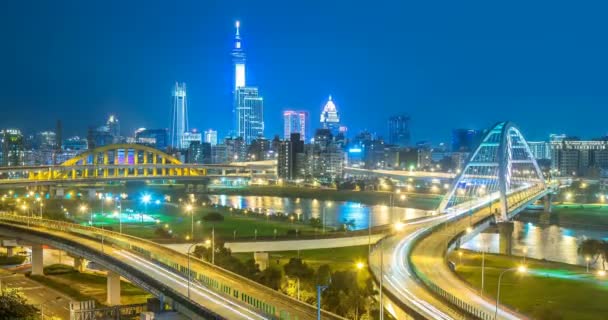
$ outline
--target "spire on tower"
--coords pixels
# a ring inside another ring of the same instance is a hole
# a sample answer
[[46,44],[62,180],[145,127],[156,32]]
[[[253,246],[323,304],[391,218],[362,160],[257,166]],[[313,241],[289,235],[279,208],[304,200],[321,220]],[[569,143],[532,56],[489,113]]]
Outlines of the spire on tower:
[[235,37],[238,38],[240,37],[240,21],[237,20],[235,24],[236,30]]

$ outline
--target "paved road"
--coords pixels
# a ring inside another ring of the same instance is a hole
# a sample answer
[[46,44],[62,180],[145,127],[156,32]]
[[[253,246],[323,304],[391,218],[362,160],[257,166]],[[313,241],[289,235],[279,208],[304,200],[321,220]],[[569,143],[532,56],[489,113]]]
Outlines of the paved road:
[[[370,240],[367,235],[361,236],[334,238],[300,240],[268,241],[236,242],[229,242],[225,243],[225,247],[230,249],[232,253],[249,252],[262,252],[283,251],[304,250],[317,249],[332,248],[367,245]],[[191,244],[166,244],[164,246],[185,254]],[[380,240],[385,235],[379,234],[371,234],[371,241],[372,244]]]
[[[493,318],[495,309],[495,301],[483,298],[473,289],[456,276],[449,268],[445,260],[445,252],[448,241],[454,238],[457,234],[466,230],[470,225],[491,215],[491,210],[485,207],[476,211],[473,216],[465,217],[461,214],[459,219],[455,222],[450,223],[446,229],[435,232],[422,240],[414,247],[415,240],[427,229],[448,219],[458,217],[454,214],[447,214],[406,224],[399,234],[388,238],[380,248],[376,248],[370,258],[370,265],[373,273],[379,280],[380,270],[380,252],[383,252],[384,280],[384,288],[392,293],[398,299],[428,319],[464,319],[468,318],[464,313],[443,299],[437,298],[413,273],[413,266],[409,265],[408,258],[410,254],[412,263],[423,277],[459,299],[485,313],[488,320]],[[497,319],[520,319],[526,317],[501,307],[498,311]],[[515,203],[518,193],[509,197],[508,203]]]
[[[316,309],[312,306],[302,303],[256,283],[247,280],[217,268],[197,259],[191,259],[192,271],[203,274],[226,286],[276,307],[277,313],[281,311],[288,311],[291,318],[296,316],[300,319],[316,319]],[[96,251],[102,251],[107,255],[112,256],[140,270],[144,270],[147,274],[152,275],[174,290],[183,294],[187,294],[187,280],[182,274],[143,259],[139,256],[122,249],[114,248],[107,243],[103,246],[98,242],[74,234],[53,229],[37,227],[37,230],[75,241],[87,246]],[[198,285],[192,287],[191,294],[192,300],[229,319],[266,319],[260,310],[237,299],[221,295],[209,287]],[[187,256],[153,243],[144,241],[135,243],[142,249],[147,250],[157,255],[182,266],[187,266]],[[114,235],[114,238],[127,242],[134,243],[132,238]],[[340,317],[325,315],[329,319],[336,319]]]
[[34,305],[39,309],[44,311],[44,319],[49,319],[54,316],[63,319],[69,319],[70,314],[69,309],[69,304],[71,300],[69,297],[55,290],[42,285],[30,279],[19,273],[13,274],[3,270],[0,274],[0,280],[3,288],[17,288],[22,292],[30,304]]

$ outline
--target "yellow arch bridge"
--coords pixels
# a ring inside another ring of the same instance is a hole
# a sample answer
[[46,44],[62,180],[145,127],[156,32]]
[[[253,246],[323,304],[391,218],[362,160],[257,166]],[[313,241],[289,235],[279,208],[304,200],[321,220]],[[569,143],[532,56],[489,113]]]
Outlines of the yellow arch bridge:
[[114,180],[135,180],[158,179],[174,180],[219,177],[250,178],[273,178],[276,174],[276,163],[266,161],[220,165],[186,164],[174,157],[157,149],[142,145],[134,144],[113,144],[89,150],[78,155],[59,165],[43,166],[31,166],[9,167],[0,168],[0,184],[30,183],[43,182]]

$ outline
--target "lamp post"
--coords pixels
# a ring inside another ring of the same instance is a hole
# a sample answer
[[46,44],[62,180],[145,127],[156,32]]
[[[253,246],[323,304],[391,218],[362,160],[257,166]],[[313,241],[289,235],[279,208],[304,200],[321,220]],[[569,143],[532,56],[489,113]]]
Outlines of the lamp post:
[[191,238],[194,242],[194,222],[193,215],[194,217],[193,211],[193,207],[191,204],[187,204],[185,208],[187,213],[189,213],[191,217]]
[[144,214],[147,214],[147,208],[149,201],[150,203],[151,197],[149,194],[145,194],[142,198],[142,202],[144,203],[144,213],[141,214],[141,223],[143,223],[144,218]]
[[520,273],[524,273],[528,271],[525,265],[520,266],[508,269],[505,270],[500,273],[498,281],[497,290],[496,302],[494,319],[496,320],[498,311],[500,296],[500,291],[501,281],[504,274],[510,271],[516,271]]
[[328,286],[326,285],[317,285],[317,320],[321,320],[321,294],[324,290],[328,288]]
[[116,205],[118,209],[119,230],[119,233],[122,234],[122,202],[119,197],[116,197]]
[[187,292],[187,296],[190,300],[190,296],[191,278],[191,266],[190,259],[191,261],[190,254],[191,249],[196,245],[201,244],[203,243],[192,243],[189,247],[187,251],[187,259],[188,275]]

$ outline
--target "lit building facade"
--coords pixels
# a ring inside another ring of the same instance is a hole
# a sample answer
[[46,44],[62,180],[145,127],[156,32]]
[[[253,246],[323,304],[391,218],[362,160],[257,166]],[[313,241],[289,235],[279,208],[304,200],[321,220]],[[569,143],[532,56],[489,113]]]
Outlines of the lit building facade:
[[394,145],[402,146],[406,146],[410,144],[410,138],[411,140],[409,124],[410,122],[410,117],[407,115],[396,115],[389,118],[388,125],[388,143]]
[[151,146],[156,148],[160,150],[165,150],[168,145],[168,129],[150,129],[140,128],[135,133],[135,143],[140,144]]
[[19,129],[6,129],[1,131],[0,132],[0,140],[1,146],[0,161],[0,165],[5,166],[24,166],[25,161],[24,137]]
[[210,129],[205,131],[204,132],[204,142],[208,143],[212,146],[213,146],[217,145],[218,141],[218,135],[216,130]]
[[540,160],[550,160],[551,158],[551,145],[549,142],[543,141],[528,141],[528,144],[531,152],[535,159]]
[[188,149],[191,143],[195,142],[196,143],[202,143],[202,134],[195,129],[191,130],[193,131],[183,133],[182,138],[181,145],[183,149]]
[[233,105],[235,136],[243,138],[246,144],[250,144],[253,140],[264,136],[263,98],[259,95],[259,91],[257,87],[246,87],[246,55],[243,48],[240,32],[240,22],[237,20],[233,48],[231,53],[234,71]]
[[254,87],[241,87],[236,90],[235,95],[236,130],[236,136],[243,138],[246,144],[250,144],[253,140],[264,136],[264,129],[263,98],[259,94],[258,88]]
[[335,104],[332,99],[332,96],[330,95],[327,102],[325,104],[321,113],[320,120],[321,124],[324,129],[329,129],[332,133],[334,135],[338,134],[340,126],[340,118]]
[[602,169],[608,169],[608,140],[599,140],[585,141],[564,139],[564,140],[551,142],[551,158],[552,168],[558,171],[558,175],[565,176],[598,177]]
[[184,140],[183,137],[184,133],[188,131],[187,102],[186,83],[180,83],[182,84],[176,82],[173,92],[172,120],[170,132],[170,146],[179,149],[185,149],[189,146],[183,144]]
[[307,135],[306,136],[307,131],[306,128],[308,120],[308,113],[304,111],[298,111],[288,110],[283,112],[284,124],[284,139],[290,139],[292,133],[299,133],[299,136],[302,141],[306,141]]

